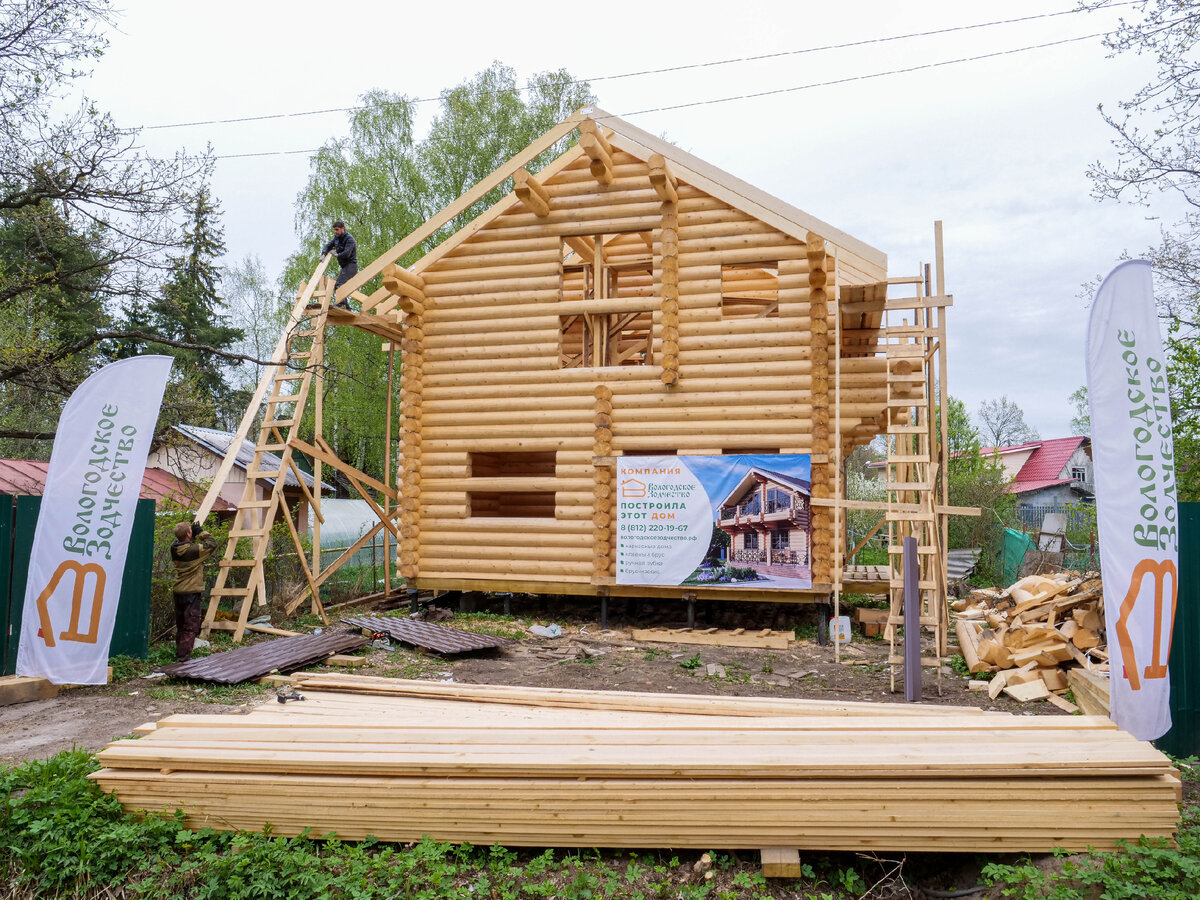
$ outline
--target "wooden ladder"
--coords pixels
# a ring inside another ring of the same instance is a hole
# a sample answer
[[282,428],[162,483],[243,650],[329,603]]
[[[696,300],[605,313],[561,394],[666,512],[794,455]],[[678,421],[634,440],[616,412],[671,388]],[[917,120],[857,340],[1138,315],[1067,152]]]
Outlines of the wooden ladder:
[[940,486],[937,424],[933,413],[937,390],[932,360],[939,353],[941,336],[930,309],[923,304],[922,279],[911,279],[919,287],[911,309],[904,308],[903,301],[891,300],[887,308],[906,316],[900,325],[884,327],[887,362],[887,455],[886,474],[890,609],[887,630],[892,691],[896,691],[896,675],[904,666],[903,648],[897,634],[898,627],[911,625],[904,617],[904,537],[914,537],[917,543],[920,608],[919,629],[933,633],[934,654],[921,656],[921,666],[935,668],[939,695],[941,691],[941,664],[947,650],[948,612],[945,597],[941,515],[938,511]]
[[[299,438],[299,430],[314,377],[324,362],[325,330],[331,295],[329,280],[325,279],[315,301],[310,302],[323,270],[322,266],[314,275],[311,288],[304,288],[273,361],[273,367],[262,382],[270,387],[241,498],[238,504],[202,627],[202,635],[207,636],[213,628],[228,628],[226,623],[215,621],[222,598],[233,598],[241,603],[233,639],[240,642],[247,624],[253,597],[257,594],[260,606],[267,602],[264,563],[270,548],[271,528],[278,516],[286,522],[304,572],[313,589],[313,609],[327,623],[296,527],[282,497],[287,473],[295,474],[315,514],[318,508],[293,458],[293,439]],[[232,573],[240,569],[250,569],[244,586],[231,585]],[[227,454],[234,457],[240,449],[246,431],[240,428]],[[277,468],[262,468],[276,464],[264,458],[269,453],[279,460]],[[259,404],[253,403],[250,409],[256,412]]]

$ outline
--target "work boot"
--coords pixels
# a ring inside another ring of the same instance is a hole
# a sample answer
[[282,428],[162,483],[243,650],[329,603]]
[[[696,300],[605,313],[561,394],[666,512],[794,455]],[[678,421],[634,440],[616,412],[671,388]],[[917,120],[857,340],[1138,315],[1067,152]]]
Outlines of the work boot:
[[353,312],[352,308],[348,300],[344,299],[339,301],[334,305],[338,308]]

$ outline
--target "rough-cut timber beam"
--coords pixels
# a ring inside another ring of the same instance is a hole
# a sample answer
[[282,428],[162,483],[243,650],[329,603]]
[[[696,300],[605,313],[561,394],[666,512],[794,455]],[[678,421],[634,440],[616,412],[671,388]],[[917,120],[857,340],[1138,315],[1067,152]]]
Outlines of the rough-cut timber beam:
[[613,164],[611,147],[601,133],[600,128],[594,120],[586,119],[578,124],[581,135],[579,143],[591,160],[590,172],[601,183],[606,185],[612,183],[613,177]]
[[523,167],[513,173],[514,191],[521,202],[538,217],[545,217],[549,215],[549,195],[545,188]]
[[566,245],[576,252],[582,261],[586,263],[591,264],[594,258],[594,252],[592,246],[582,238],[573,236],[568,236],[563,239]]
[[668,168],[664,157],[660,154],[655,153],[650,156],[648,161],[649,169],[649,177],[651,184],[658,195],[664,202],[675,203],[678,198],[676,187],[677,183],[675,178]]

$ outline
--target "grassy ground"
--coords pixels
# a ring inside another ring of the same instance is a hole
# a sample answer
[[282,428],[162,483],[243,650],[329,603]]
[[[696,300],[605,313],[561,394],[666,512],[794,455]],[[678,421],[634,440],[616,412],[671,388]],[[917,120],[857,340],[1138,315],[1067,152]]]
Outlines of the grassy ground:
[[[806,854],[803,878],[765,881],[754,853],[711,852],[708,876],[699,853],[659,851],[539,851],[459,847],[428,841],[405,845],[369,841],[353,843],[185,828],[182,818],[126,816],[117,801],[97,790],[85,776],[96,768],[94,756],[80,750],[0,771],[0,896],[13,900],[40,898],[229,898],[404,898],[408,900],[554,898],[573,900],[608,898],[695,900],[890,898],[923,896],[914,881],[938,877],[938,864],[963,870],[960,857],[905,857],[900,854]],[[1200,810],[1188,799],[1177,848],[1145,841],[1116,852],[974,861],[990,897],[1063,900],[1138,898],[1190,900],[1200,894]],[[1185,767],[1191,795],[1194,776]]]

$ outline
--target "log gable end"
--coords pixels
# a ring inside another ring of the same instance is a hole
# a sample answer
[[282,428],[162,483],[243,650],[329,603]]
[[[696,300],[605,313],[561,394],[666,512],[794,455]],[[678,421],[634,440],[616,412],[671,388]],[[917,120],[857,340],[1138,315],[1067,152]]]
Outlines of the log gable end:
[[[739,181],[731,191],[715,182],[715,170],[627,125],[604,127],[608,117],[597,115],[588,146],[575,145],[539,173],[518,170],[513,192],[412,268],[424,281],[424,304],[416,341],[405,341],[409,351],[420,351],[412,408],[419,411],[418,461],[405,469],[413,500],[409,565],[419,585],[473,584],[479,588],[593,592],[615,575],[612,470],[596,460],[670,447],[680,454],[743,453],[770,446],[782,453],[824,452],[815,446],[814,406],[825,410],[823,447],[828,450],[831,429],[864,443],[886,412],[884,358],[842,359],[843,388],[852,388],[857,407],[839,423],[828,422],[836,287],[886,279],[883,256],[826,225],[820,247],[826,282],[818,308],[823,321],[813,322],[813,251],[801,213],[779,205],[793,220],[760,202],[765,196]],[[509,474],[502,467],[476,471],[487,457],[537,460],[537,473]],[[822,460],[814,460],[814,486],[820,479]]]

